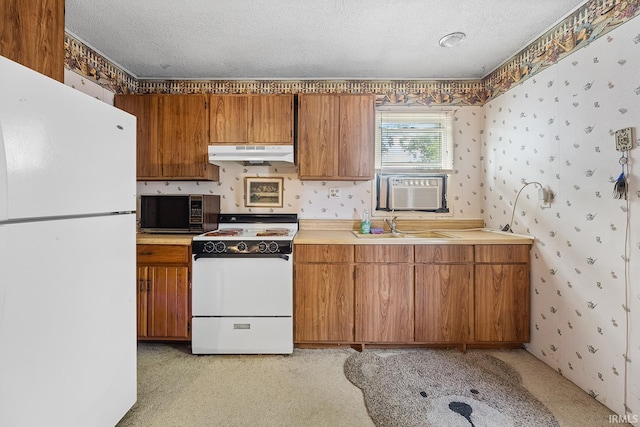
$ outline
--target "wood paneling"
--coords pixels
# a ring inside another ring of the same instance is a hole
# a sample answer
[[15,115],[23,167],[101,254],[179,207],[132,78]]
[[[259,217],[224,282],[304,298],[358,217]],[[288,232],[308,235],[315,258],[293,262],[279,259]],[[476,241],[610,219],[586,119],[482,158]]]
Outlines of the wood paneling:
[[211,95],[210,100],[210,136],[209,141],[213,143],[221,143],[240,144],[248,142],[248,100],[246,96],[224,95]]
[[397,342],[412,342],[414,338],[414,293],[413,266],[398,264],[389,264],[383,265],[371,263],[372,264],[357,264],[356,269],[356,317],[355,340],[359,342],[374,342],[378,343]]
[[181,338],[188,339],[190,335],[189,326],[190,317],[189,298],[188,267],[181,267],[158,266],[149,268],[149,274],[151,278],[151,288],[148,294],[148,312],[149,316],[147,337],[170,338]]
[[251,107],[250,119],[248,133],[250,142],[257,144],[272,144],[293,145],[293,94],[282,94],[280,95],[266,95],[254,96],[250,97]]
[[295,268],[294,303],[295,310],[294,317],[294,341],[299,342],[309,341],[314,342],[352,342],[354,338],[354,289],[353,274],[354,266],[350,264],[296,264]]
[[0,55],[1,55],[61,82],[64,82],[64,0],[1,0],[0,5],[0,20],[2,24],[0,28]]
[[383,263],[411,263],[414,259],[414,254],[413,245],[355,245],[355,261],[358,262]]
[[452,265],[442,264],[416,264],[415,269],[416,285],[415,306],[415,340],[421,342],[458,343],[464,343],[469,340],[470,330],[473,321],[472,312],[473,266],[461,264]]
[[478,263],[516,263],[529,262],[530,254],[529,254],[531,246],[529,245],[475,245],[475,261]]
[[154,179],[162,176],[162,172],[159,147],[157,135],[158,125],[158,101],[159,97],[156,95],[119,95],[114,98],[114,106],[136,116],[137,140],[136,139],[137,152],[137,175],[138,179]]
[[425,263],[466,263],[473,262],[474,253],[474,249],[472,245],[415,245],[415,259],[416,263],[420,262]]
[[500,342],[529,342],[530,337],[529,328],[530,317],[529,270],[528,264],[489,264],[485,265],[476,265],[475,284],[475,341]]
[[295,245],[295,261],[298,262],[343,263],[353,262],[354,258],[354,245]]
[[338,157],[337,144],[339,136],[339,97],[323,95],[299,95],[298,153],[299,177],[313,177],[334,176],[338,175]]
[[338,175],[343,178],[360,179],[372,179],[374,174],[375,142],[375,126],[374,95],[346,95],[340,97],[340,119],[339,162]]

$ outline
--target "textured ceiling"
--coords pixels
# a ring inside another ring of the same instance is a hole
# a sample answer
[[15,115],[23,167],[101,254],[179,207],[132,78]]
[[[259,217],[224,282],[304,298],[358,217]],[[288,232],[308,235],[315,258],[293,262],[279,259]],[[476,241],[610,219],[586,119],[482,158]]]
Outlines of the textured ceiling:
[[[338,0],[173,0],[128,1],[66,0],[66,30],[139,79],[478,79],[484,77],[572,11],[585,0]],[[443,35],[458,31],[466,33],[468,38],[456,48],[441,48],[437,42]]]

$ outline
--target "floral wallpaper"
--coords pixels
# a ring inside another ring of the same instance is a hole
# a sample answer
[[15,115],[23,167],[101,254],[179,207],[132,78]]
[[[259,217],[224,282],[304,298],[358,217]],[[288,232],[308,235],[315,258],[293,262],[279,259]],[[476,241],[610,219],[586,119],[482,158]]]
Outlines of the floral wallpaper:
[[[482,215],[489,227],[507,224],[515,209],[514,232],[534,235],[537,239],[532,251],[532,338],[528,350],[617,413],[640,414],[640,265],[640,226],[637,213],[640,209],[640,174],[635,166],[640,159],[640,149],[629,151],[628,200],[613,198],[614,183],[622,169],[613,134],[618,129],[638,126],[640,113],[640,21],[636,18],[484,105],[484,128],[482,141],[483,195]],[[525,181],[537,181],[556,195],[549,209],[540,209],[536,186],[527,186],[514,207],[515,197]]]

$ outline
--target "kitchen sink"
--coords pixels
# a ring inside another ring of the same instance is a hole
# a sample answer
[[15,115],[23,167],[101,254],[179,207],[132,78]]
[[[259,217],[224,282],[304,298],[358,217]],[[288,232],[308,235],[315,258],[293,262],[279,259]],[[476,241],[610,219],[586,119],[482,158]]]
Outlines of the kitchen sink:
[[351,231],[357,238],[372,239],[399,238],[409,239],[407,238],[420,239],[449,239],[455,237],[445,233],[433,231],[417,232],[413,233],[409,232],[405,233],[393,233],[387,232],[380,234],[362,234],[357,231]]

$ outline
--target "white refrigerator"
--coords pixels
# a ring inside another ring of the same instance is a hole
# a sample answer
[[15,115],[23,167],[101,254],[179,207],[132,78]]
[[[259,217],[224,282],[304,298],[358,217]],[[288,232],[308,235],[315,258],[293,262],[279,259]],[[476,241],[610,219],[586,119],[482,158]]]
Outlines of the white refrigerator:
[[136,226],[135,117],[0,56],[0,426],[114,426],[136,401],[136,302],[135,240]]

